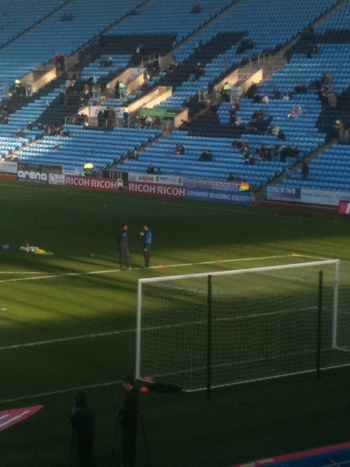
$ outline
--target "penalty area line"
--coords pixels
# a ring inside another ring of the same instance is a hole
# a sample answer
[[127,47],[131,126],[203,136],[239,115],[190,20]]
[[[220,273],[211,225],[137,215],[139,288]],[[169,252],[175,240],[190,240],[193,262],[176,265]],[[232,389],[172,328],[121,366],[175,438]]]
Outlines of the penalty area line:
[[78,387],[74,387],[55,391],[48,392],[22,396],[15,398],[1,400],[0,403],[10,403],[28,399],[45,397],[57,395],[67,393],[74,391],[74,392],[89,389],[112,386],[113,385],[121,384],[123,382],[121,381],[115,381],[103,383],[99,383],[91,385],[87,385]]

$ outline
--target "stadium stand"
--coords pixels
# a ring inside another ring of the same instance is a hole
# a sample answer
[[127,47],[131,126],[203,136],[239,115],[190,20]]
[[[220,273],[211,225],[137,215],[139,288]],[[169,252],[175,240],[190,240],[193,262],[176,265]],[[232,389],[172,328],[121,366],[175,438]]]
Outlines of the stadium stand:
[[[79,76],[77,92],[71,94],[68,103],[65,98],[67,73],[64,65],[58,74],[53,87],[35,97],[19,99],[7,99],[8,123],[0,126],[0,147],[3,156],[14,153],[23,161],[36,161],[79,168],[88,157],[101,169],[114,164],[136,148],[141,149],[138,160],[123,160],[122,171],[145,172],[149,164],[159,166],[163,174],[178,174],[225,180],[232,172],[249,181],[253,189],[257,190],[280,177],[287,186],[295,183],[316,187],[319,180],[314,169],[330,153],[334,159],[347,152],[347,146],[336,145],[316,158],[319,148],[330,141],[347,142],[347,130],[340,139],[334,124],[340,119],[348,125],[347,115],[350,38],[343,19],[348,13],[349,1],[332,13],[331,9],[341,3],[335,0],[321,0],[311,5],[299,0],[293,3],[268,1],[259,4],[255,0],[202,2],[200,14],[192,13],[185,0],[164,7],[160,0],[117,2],[102,0],[96,16],[96,4],[91,0],[73,0],[67,3],[58,0],[45,6],[30,1],[25,7],[26,18],[16,22],[16,4],[7,7],[0,33],[0,84],[5,96],[15,80],[53,60],[56,52],[68,57],[79,50],[74,70]],[[173,94],[155,107],[176,112],[188,107],[193,118],[186,133],[175,131],[164,138],[159,129],[122,128],[106,131],[89,131],[80,125],[66,125],[70,137],[50,136],[38,129],[37,125],[62,125],[64,121],[70,122],[82,106],[81,90],[92,76],[100,89],[104,90],[107,83],[129,66],[139,66],[141,61],[160,58],[172,51],[176,64],[174,70],[165,69],[150,79],[146,88],[133,90],[125,102],[107,95],[98,104],[103,107],[127,105],[157,86],[172,87]],[[299,42],[288,52],[289,63],[258,86],[259,99],[241,97],[237,125],[230,121],[232,102],[223,102],[216,96],[216,105],[206,103],[210,88],[224,78],[226,74],[263,54],[275,54],[293,39],[299,37]],[[312,84],[322,80],[325,73],[333,75],[326,91],[333,90],[339,102],[333,108],[324,102]],[[262,130],[250,129],[250,122],[254,113],[261,110],[268,125]],[[251,164],[232,146],[233,138],[249,146]],[[300,163],[312,154],[311,164],[308,180],[301,180]],[[215,155],[209,165],[197,160],[200,152],[206,148]],[[186,154],[180,158],[174,157],[173,148],[180,139],[186,148]],[[269,161],[258,156],[261,147],[275,148]],[[20,142],[15,136],[19,128],[26,129],[28,122],[34,122],[34,128],[25,130],[26,137]],[[297,148],[296,156],[284,158],[281,154],[283,146]],[[284,136],[283,141],[271,133],[271,126],[280,127]],[[322,181],[322,187],[334,189],[333,175]],[[303,110],[300,118],[288,118],[294,106]],[[338,188],[347,186],[346,181],[335,172]],[[317,53],[307,54],[307,47],[315,41]],[[317,19],[320,23],[308,37],[306,33]],[[289,87],[293,90],[293,97],[287,100],[283,96]],[[273,92],[277,87],[281,93],[281,98],[273,98]],[[198,77],[195,70],[199,63],[203,72]],[[305,86],[306,92],[295,92],[299,85]],[[204,91],[204,99],[199,103],[198,94]],[[268,103],[260,102],[263,95],[268,96]],[[109,60],[108,66],[102,66],[100,62]],[[247,39],[250,47],[241,47]]]

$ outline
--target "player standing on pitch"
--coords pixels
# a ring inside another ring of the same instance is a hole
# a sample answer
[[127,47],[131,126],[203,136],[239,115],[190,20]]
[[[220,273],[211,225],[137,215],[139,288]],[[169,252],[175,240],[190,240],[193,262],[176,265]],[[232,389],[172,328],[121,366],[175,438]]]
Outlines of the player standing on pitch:
[[125,263],[127,269],[130,269],[130,257],[128,243],[128,225],[124,223],[121,227],[121,231],[118,237],[119,252],[120,268],[122,271]]
[[149,268],[150,262],[151,247],[152,241],[152,233],[148,224],[144,224],[143,229],[140,233],[141,236],[143,236],[144,246],[144,250],[145,268]]

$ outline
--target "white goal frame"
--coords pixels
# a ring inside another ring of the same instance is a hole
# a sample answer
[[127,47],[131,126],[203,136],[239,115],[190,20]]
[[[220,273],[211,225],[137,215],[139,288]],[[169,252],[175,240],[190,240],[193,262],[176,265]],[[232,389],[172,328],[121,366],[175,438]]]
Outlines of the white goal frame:
[[135,378],[139,380],[143,379],[141,375],[141,357],[142,335],[142,291],[145,284],[176,280],[180,280],[194,278],[206,278],[219,276],[267,272],[291,269],[314,267],[320,267],[330,265],[334,265],[334,282],[332,312],[332,348],[337,350],[337,332],[338,310],[338,296],[339,270],[340,259],[331,259],[329,260],[321,260],[299,263],[243,269],[225,271],[201,273],[180,275],[174,275],[151,278],[138,279],[137,296],[136,342]]

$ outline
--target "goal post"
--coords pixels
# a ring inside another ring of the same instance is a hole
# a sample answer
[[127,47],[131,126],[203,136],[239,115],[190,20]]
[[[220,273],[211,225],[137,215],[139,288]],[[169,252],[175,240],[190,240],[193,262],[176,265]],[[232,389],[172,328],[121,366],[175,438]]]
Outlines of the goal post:
[[[316,371],[319,359],[321,369],[350,364],[350,353],[340,352],[338,341],[339,260],[325,260],[301,263],[246,269],[142,279],[138,281],[137,302],[136,358],[136,378],[142,380],[152,379],[167,384],[177,385],[188,391],[198,390],[306,372]],[[320,296],[319,275],[322,270],[323,286]],[[322,313],[322,329],[318,329],[320,312]],[[350,333],[350,318],[346,322]],[[321,296],[322,310],[318,309]]]

